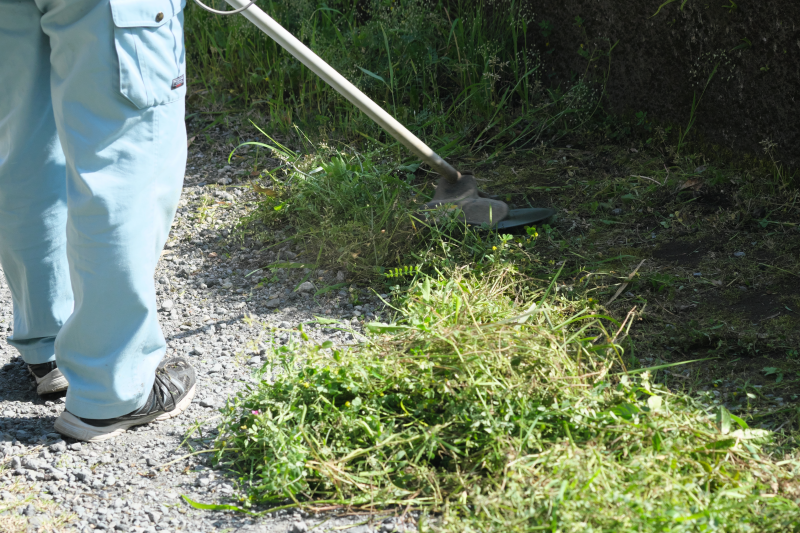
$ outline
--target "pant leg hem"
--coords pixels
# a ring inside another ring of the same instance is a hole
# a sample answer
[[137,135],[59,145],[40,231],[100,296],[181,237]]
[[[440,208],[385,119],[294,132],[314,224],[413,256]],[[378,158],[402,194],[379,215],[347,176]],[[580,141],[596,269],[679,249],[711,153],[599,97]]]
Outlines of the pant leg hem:
[[21,346],[13,341],[7,339],[7,342],[17,350],[25,363],[31,365],[52,362],[56,360],[53,342],[39,344],[28,346]]
[[72,414],[81,418],[90,419],[102,420],[114,418],[126,415],[144,406],[151,390],[147,389],[145,394],[139,399],[116,403],[112,405],[104,404],[99,404],[95,401],[91,401],[79,398],[71,397],[69,388],[67,395],[66,402],[66,410]]

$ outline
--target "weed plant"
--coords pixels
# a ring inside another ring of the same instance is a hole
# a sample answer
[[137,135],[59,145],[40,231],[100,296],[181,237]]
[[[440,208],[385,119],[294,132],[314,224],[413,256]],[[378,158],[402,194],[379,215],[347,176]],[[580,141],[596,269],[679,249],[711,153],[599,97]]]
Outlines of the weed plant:
[[345,268],[357,279],[369,279],[381,275],[386,265],[402,265],[416,240],[412,216],[418,206],[414,200],[414,190],[407,180],[400,179],[398,171],[415,169],[419,166],[394,168],[377,164],[372,160],[381,153],[346,155],[321,144],[313,156],[302,157],[280,144],[251,143],[271,149],[285,164],[286,172],[270,172],[265,191],[265,198],[254,212],[243,221],[245,228],[255,222],[271,227],[279,224],[291,226],[294,231],[293,240],[302,244],[309,259],[319,268]]
[[734,531],[791,531],[799,524],[797,458],[771,456],[770,432],[751,428],[723,408],[711,409],[710,401],[673,393],[652,382],[649,372],[620,372],[621,342],[629,325],[590,312],[587,306],[553,294],[552,288],[519,283],[520,275],[510,264],[496,263],[480,276],[465,267],[433,276],[417,275],[398,305],[399,323],[369,325],[376,335],[367,342],[344,350],[325,344],[276,348],[265,370],[276,377],[225,407],[214,461],[238,473],[244,504],[334,504],[379,509],[394,505],[439,510],[442,514],[422,531]]
[[[363,2],[341,0],[325,3],[308,0],[269,0],[260,4],[264,10],[446,157],[456,152],[495,153],[509,147],[520,148],[557,137],[584,124],[598,109],[600,89],[579,79],[572,87],[546,91],[539,52],[526,40],[533,16],[528,2],[500,1],[371,0]],[[359,111],[242,17],[219,17],[191,6],[187,11],[186,28],[187,49],[196,72],[190,105],[217,111],[234,107],[264,109],[269,122],[261,125],[274,133],[290,132],[295,124],[315,133],[316,139],[351,140],[364,137],[380,143],[387,141],[385,134]],[[600,52],[592,60],[603,59]]]
[[377,281],[391,278],[398,269],[414,273],[422,267],[428,272],[435,268],[449,268],[472,262],[480,272],[484,263],[490,265],[513,245],[525,249],[534,244],[535,238],[520,239],[499,235],[484,228],[477,229],[465,227],[460,211],[443,208],[435,211],[423,211],[422,207],[432,194],[432,187],[411,185],[418,181],[414,173],[419,171],[420,164],[399,164],[395,161],[385,161],[381,149],[368,153],[348,154],[332,150],[325,144],[315,146],[314,155],[304,157],[279,144],[254,143],[270,150],[284,162],[283,170],[268,173],[267,188],[258,187],[266,196],[242,223],[245,228],[255,225],[260,227],[291,226],[294,241],[303,243],[307,263],[320,268],[345,268],[354,280]]

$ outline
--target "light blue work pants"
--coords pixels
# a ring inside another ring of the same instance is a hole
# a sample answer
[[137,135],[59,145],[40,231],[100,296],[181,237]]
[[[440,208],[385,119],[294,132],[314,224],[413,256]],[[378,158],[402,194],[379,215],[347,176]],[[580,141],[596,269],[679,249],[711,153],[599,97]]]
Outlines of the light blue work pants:
[[31,365],[55,360],[70,384],[66,399],[66,409],[83,418],[114,418],[143,406],[152,387],[156,368],[166,351],[165,340],[158,324],[153,274],[176,210],[185,169],[187,144],[184,120],[185,68],[182,0],[0,0],[0,262],[11,290],[14,309],[13,336],[8,340]]

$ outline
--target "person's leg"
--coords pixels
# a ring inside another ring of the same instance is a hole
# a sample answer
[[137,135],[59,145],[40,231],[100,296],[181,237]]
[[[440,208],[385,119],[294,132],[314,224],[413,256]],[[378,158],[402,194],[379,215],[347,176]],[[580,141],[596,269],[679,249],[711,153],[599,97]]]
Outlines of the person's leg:
[[66,252],[66,221],[67,217],[65,163],[56,130],[50,94],[50,45],[40,26],[41,13],[33,1],[0,0],[0,261],[12,294],[14,313],[13,334],[8,340],[19,352],[36,377],[40,394],[57,392],[67,388],[67,382],[54,365],[54,341],[73,306]]
[[[66,159],[68,220],[67,225],[67,253],[75,302],[74,311],[57,335],[56,346],[59,367],[70,382],[65,409],[76,419],[110,419],[131,413],[146,404],[152,392],[157,368],[167,348],[158,323],[153,274],[178,204],[185,167],[187,147],[184,119],[184,54],[180,0],[142,1],[115,0],[35,0],[43,13],[41,25],[51,44],[51,89],[55,118]],[[55,427],[64,431],[63,413]]]

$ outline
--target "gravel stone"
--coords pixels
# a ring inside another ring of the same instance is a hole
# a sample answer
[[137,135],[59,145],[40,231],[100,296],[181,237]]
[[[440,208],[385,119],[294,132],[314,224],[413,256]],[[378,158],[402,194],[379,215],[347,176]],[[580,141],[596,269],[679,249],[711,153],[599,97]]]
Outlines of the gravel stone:
[[297,290],[300,292],[308,292],[315,291],[316,289],[313,283],[306,281],[299,286]]
[[25,469],[36,471],[43,470],[46,464],[46,463],[34,458],[27,457],[22,460],[22,465]]
[[62,440],[61,440],[49,446],[50,451],[58,454],[65,453],[67,450],[67,444]]
[[175,303],[171,300],[168,299],[161,302],[161,310],[167,312],[171,311],[174,307]]
[[289,530],[290,533],[306,533],[308,532],[308,528],[305,522],[301,521],[299,521],[292,524]]

